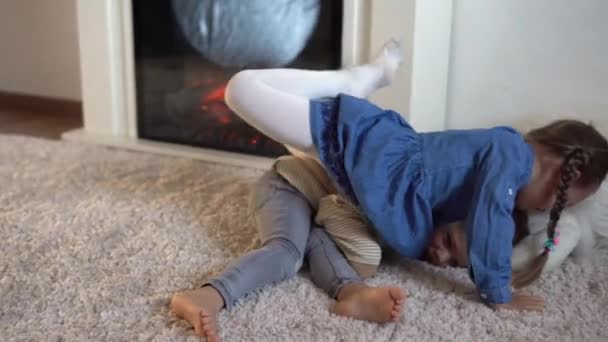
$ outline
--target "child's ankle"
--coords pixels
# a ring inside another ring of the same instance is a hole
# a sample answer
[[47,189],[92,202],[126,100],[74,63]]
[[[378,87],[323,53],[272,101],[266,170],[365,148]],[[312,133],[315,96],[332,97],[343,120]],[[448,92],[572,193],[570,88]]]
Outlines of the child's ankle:
[[357,272],[359,276],[365,279],[373,276],[376,275],[378,269],[378,265],[369,264],[365,264],[352,261],[349,261],[353,269]]
[[209,309],[216,310],[214,311],[219,311],[225,307],[225,303],[223,298],[219,291],[209,284],[204,286],[199,289],[204,293]]
[[336,299],[337,301],[341,301],[355,294],[368,287],[368,286],[363,283],[359,282],[352,282],[354,283],[349,283],[341,287],[337,294]]

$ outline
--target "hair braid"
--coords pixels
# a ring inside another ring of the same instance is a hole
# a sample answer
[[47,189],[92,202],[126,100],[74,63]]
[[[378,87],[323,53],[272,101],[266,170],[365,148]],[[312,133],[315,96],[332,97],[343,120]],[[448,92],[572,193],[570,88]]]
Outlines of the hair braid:
[[[546,228],[548,239],[552,242],[556,236],[556,228],[562,212],[568,203],[568,196],[567,191],[571,185],[574,179],[576,174],[580,169],[588,160],[588,155],[582,148],[576,148],[566,156],[560,171],[560,181],[557,190],[556,199],[551,209],[549,221]],[[517,288],[525,287],[539,278],[547,261],[549,250],[545,249],[542,253],[535,258],[530,265],[529,269],[513,273],[513,286]]]

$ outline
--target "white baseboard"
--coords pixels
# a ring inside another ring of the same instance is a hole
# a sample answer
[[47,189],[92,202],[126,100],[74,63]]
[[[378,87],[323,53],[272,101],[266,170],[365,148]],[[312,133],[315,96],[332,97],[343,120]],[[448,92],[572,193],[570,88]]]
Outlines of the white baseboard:
[[88,132],[83,129],[77,129],[66,132],[62,134],[62,139],[68,141],[72,141],[96,144],[121,148],[135,151],[153,153],[194,159],[223,164],[260,169],[269,169],[272,165],[274,159],[270,158],[253,156],[250,155],[188,146],[154,141],[143,139],[124,138],[106,135],[102,135]]

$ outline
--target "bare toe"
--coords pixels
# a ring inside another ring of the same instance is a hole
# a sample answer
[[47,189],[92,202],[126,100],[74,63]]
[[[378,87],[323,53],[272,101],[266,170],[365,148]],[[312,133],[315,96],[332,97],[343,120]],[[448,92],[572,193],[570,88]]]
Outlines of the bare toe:
[[219,338],[217,336],[217,329],[215,317],[209,315],[205,310],[200,310],[200,316],[202,324],[203,337],[206,337],[209,342],[215,341],[219,341]]
[[336,303],[333,312],[337,314],[363,320],[379,322],[389,322],[398,320],[401,315],[402,306],[396,302],[405,300],[405,293],[402,289],[389,287],[374,288],[362,287]]
[[391,297],[394,301],[398,303],[402,303],[406,298],[406,294],[404,290],[400,288],[396,287],[393,287],[389,288],[389,293]]
[[391,315],[394,318],[398,318],[400,317],[402,312],[400,307],[395,307],[392,312]]
[[219,341],[217,334],[218,327],[216,318],[219,311],[223,305],[223,300],[217,291],[211,287],[207,286],[201,288],[179,292],[173,296],[170,306],[172,311],[179,317],[189,321],[194,329],[197,336],[206,337],[208,341]]
[[204,337],[205,336],[203,323],[200,321],[196,324],[193,323],[193,327],[195,331],[195,335],[200,337]]
[[205,336],[207,340],[207,342],[218,342],[220,341],[218,336],[215,334],[209,334]]

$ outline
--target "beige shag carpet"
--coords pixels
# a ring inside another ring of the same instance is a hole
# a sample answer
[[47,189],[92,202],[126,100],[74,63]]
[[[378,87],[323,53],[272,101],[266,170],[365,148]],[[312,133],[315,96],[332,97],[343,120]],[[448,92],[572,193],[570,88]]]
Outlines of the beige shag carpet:
[[[259,175],[258,171],[86,145],[16,136],[0,136],[0,341],[197,341],[188,325],[172,316],[168,310],[169,299],[175,291],[196,286],[257,244],[253,223],[247,212],[249,185]],[[234,310],[220,314],[223,341],[608,341],[608,255],[600,254],[583,263],[568,262],[562,269],[551,274],[531,290],[548,298],[548,307],[544,313],[523,314],[495,312],[475,301],[465,270],[437,270],[417,262],[394,263],[383,268],[372,284],[396,284],[409,290],[405,316],[398,324],[373,324],[333,316],[327,311],[331,301],[311,283],[305,272],[290,281],[264,288],[241,300]]]

